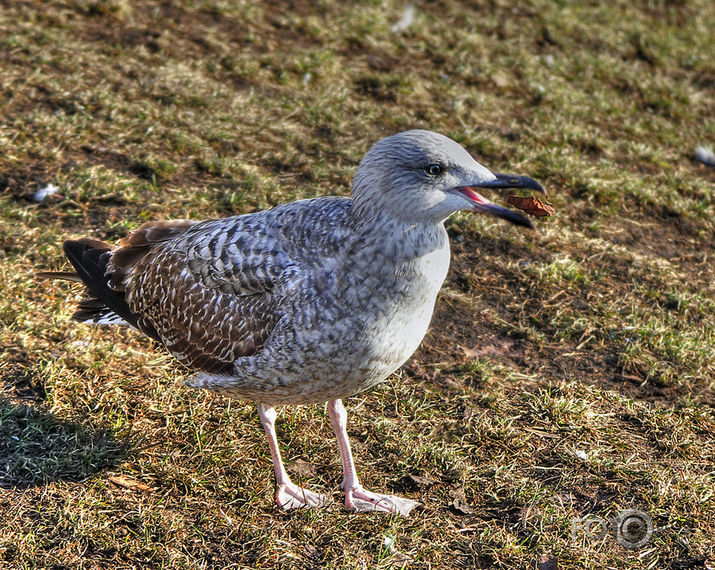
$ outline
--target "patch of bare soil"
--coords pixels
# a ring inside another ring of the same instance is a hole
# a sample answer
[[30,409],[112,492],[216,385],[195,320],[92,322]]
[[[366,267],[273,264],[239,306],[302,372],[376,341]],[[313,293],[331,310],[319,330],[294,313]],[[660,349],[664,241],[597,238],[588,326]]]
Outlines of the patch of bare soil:
[[[450,374],[449,363],[465,363],[482,358],[491,363],[506,366],[541,379],[536,385],[542,386],[563,380],[577,380],[584,383],[598,385],[635,399],[671,405],[680,398],[698,391],[698,399],[707,405],[715,405],[715,395],[705,379],[694,380],[687,385],[671,385],[648,378],[646,372],[632,367],[624,367],[619,358],[623,350],[622,339],[616,336],[601,335],[599,343],[592,347],[580,347],[581,339],[556,339],[554,330],[549,324],[549,315],[557,306],[559,310],[588,310],[588,291],[580,295],[558,293],[552,304],[547,301],[550,292],[525,289],[525,282],[503,268],[507,263],[518,264],[549,260],[554,254],[546,249],[530,248],[503,240],[481,236],[478,242],[465,241],[453,247],[453,260],[446,286],[438,301],[428,335],[407,370],[419,379],[435,383],[449,389],[449,385],[460,381],[460,374]],[[609,280],[608,289],[617,297],[620,289],[624,295],[631,285],[625,266],[619,282],[617,269]],[[533,339],[529,328],[541,335]],[[464,292],[464,298],[449,292]],[[440,369],[445,369],[448,373],[441,376]]]

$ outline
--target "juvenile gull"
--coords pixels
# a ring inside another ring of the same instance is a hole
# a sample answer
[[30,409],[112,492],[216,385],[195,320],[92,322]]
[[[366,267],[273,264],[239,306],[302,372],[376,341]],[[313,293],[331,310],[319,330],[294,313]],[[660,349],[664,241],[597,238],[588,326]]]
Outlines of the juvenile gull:
[[351,198],[325,197],[298,201],[256,213],[202,222],[180,221],[147,223],[122,240],[116,249],[92,238],[65,242],[64,249],[77,274],[60,273],[51,275],[83,281],[89,293],[73,317],[79,321],[97,324],[124,324],[134,327],[165,346],[179,361],[198,373],[185,383],[256,403],[268,439],[276,477],[276,500],[283,509],[317,506],[329,498],[295,485],[283,466],[275,431],[276,405],[327,402],[341,457],[346,508],[356,511],[396,512],[406,516],[418,503],[413,500],[366,491],[358,481],[346,430],[346,413],[341,400],[384,381],[410,357],[426,334],[437,294],[449,269],[449,241],[443,222],[456,211],[468,209],[484,212],[522,226],[532,227],[523,215],[492,203],[478,193],[476,188],[526,188],[544,192],[535,180],[521,176],[493,174],[474,160],[459,144],[441,134],[414,129],[380,140],[363,157],[353,181]]

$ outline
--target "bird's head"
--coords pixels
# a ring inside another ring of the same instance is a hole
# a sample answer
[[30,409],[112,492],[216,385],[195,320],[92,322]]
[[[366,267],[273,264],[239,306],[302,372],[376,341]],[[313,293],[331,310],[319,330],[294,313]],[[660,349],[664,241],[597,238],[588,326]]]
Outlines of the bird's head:
[[505,219],[516,225],[532,227],[531,222],[522,214],[493,203],[478,193],[478,189],[524,188],[546,193],[539,183],[526,176],[495,174],[474,160],[464,148],[450,138],[434,132],[423,130],[410,130],[379,140],[367,153],[362,160],[354,179],[352,196],[355,209],[368,215],[378,209],[409,224],[424,222],[435,223],[443,221],[454,212],[465,209],[480,211]]

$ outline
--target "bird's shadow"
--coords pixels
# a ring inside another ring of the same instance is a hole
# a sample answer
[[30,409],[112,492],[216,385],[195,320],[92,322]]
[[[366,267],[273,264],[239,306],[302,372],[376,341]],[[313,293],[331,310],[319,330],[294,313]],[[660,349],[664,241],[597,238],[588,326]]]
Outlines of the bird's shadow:
[[76,482],[86,480],[120,461],[127,454],[127,444],[116,439],[108,427],[80,421],[69,421],[58,418],[44,408],[44,391],[34,387],[32,380],[12,372],[0,376],[0,386],[4,387],[0,398],[0,488],[27,488],[45,485],[54,481],[65,481]]

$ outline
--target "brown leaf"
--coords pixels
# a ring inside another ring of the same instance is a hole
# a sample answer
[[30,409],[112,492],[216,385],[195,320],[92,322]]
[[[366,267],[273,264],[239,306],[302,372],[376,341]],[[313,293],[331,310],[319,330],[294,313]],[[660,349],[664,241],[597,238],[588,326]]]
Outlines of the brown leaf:
[[307,478],[315,476],[317,472],[317,468],[315,464],[299,459],[294,462],[287,464],[287,470],[291,473],[297,476]]
[[121,487],[133,490],[138,490],[148,492],[152,492],[155,490],[143,483],[134,479],[132,479],[123,475],[111,475],[107,477],[111,482]]
[[409,480],[419,486],[423,486],[428,487],[438,482],[434,479],[417,475],[411,475],[411,474],[407,476]]
[[465,502],[464,502],[459,499],[454,499],[449,505],[456,511],[460,514],[467,515],[477,512],[470,506]]
[[507,202],[531,215],[538,217],[543,217],[552,215],[556,212],[554,208],[550,203],[541,200],[533,196],[526,197],[514,196],[516,195],[507,197]]
[[508,355],[512,353],[515,345],[515,342],[504,340],[496,340],[493,342],[483,342],[470,349],[464,346],[460,346],[466,357],[477,359],[489,356],[497,356]]
[[406,554],[400,552],[396,552],[385,561],[385,562],[397,568],[405,568],[414,561],[414,558]]

